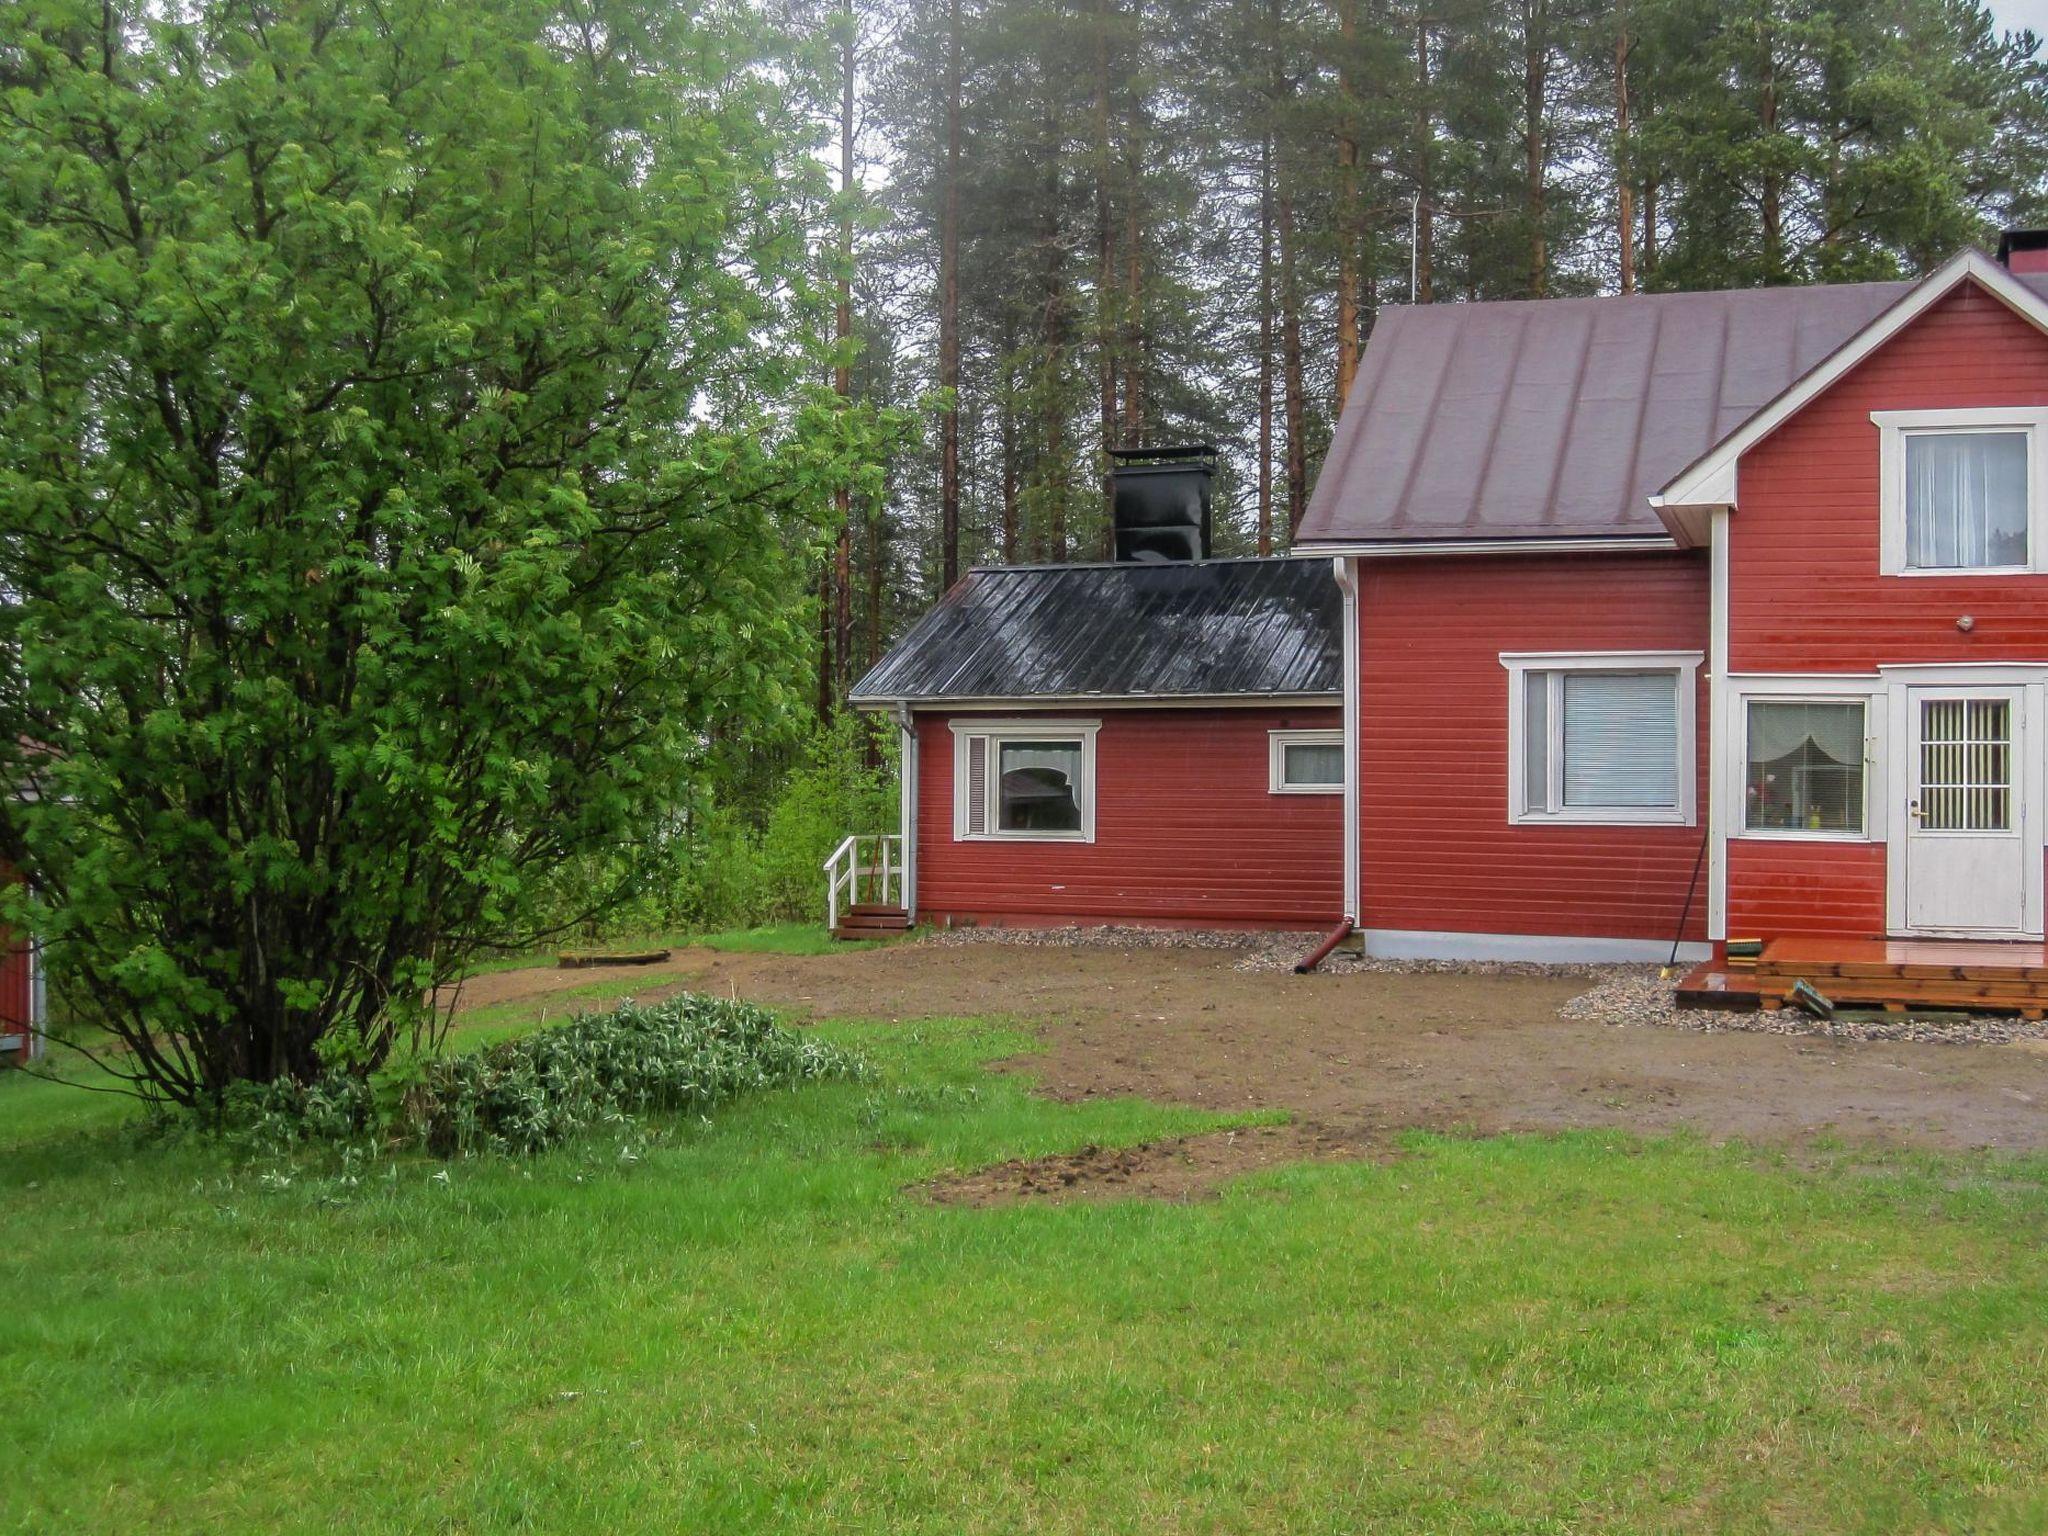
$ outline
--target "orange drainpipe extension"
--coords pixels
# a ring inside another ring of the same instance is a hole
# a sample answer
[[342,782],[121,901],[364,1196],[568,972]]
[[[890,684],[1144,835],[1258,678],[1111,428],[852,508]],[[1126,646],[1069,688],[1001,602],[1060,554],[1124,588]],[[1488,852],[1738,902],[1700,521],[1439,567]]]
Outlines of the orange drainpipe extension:
[[1294,966],[1294,974],[1307,974],[1313,972],[1328,955],[1354,930],[1355,922],[1347,917],[1337,925],[1312,952]]

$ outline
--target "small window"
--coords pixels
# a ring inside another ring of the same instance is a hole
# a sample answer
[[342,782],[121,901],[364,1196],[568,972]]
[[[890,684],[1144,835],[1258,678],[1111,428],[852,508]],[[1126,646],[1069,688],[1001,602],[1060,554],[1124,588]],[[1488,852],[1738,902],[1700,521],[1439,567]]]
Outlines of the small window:
[[2037,441],[2048,416],[2048,407],[2001,407],[1873,412],[1871,418],[1880,430],[1881,574],[1899,576],[1943,576],[2048,571],[2048,528],[2035,482],[2043,471]]
[[1268,734],[1271,743],[1270,790],[1276,794],[1341,794],[1345,785],[1343,731],[1275,731]]
[[1744,826],[1747,831],[1863,836],[1866,778],[1866,707],[1862,701],[1750,700],[1747,707]]
[[1094,722],[1049,721],[979,722],[956,721],[952,727],[955,734],[955,839],[1093,840]]
[[2029,564],[2028,434],[2022,431],[1974,431],[1970,432],[1911,432],[1904,436],[1906,568],[1914,570],[2024,569]]
[[1510,672],[1510,816],[1517,822],[1577,821],[1594,823],[1691,822],[1696,779],[1693,756],[1693,681],[1698,655],[1659,653],[1653,656],[1502,657]]

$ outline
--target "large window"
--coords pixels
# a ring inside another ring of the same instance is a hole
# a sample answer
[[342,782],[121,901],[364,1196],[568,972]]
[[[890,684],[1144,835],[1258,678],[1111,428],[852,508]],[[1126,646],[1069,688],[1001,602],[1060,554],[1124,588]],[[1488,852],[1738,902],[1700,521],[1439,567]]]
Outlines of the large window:
[[1343,731],[1287,731],[1270,731],[1270,792],[1277,794],[1340,794],[1344,786],[1344,735]]
[[2037,526],[2043,515],[2035,485],[2039,472],[2036,437],[2048,413],[2029,408],[1875,413],[1881,431],[1883,526],[1881,570],[1898,575],[1980,574],[2048,569],[2048,541]]
[[1510,673],[1510,817],[1517,822],[1691,822],[1694,811],[1694,678],[1698,653],[1659,653],[1652,655],[1503,656]]
[[1094,840],[1094,744],[1097,722],[1049,721],[955,722],[955,839]]
[[1746,705],[1745,831],[1862,836],[1865,828],[1866,760],[1866,705],[1859,700],[1752,699]]

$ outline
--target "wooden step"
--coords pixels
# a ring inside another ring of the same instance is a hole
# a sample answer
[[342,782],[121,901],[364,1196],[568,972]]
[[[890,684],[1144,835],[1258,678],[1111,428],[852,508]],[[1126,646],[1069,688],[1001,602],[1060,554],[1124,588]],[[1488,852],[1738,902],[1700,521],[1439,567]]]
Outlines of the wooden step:
[[834,939],[847,940],[870,939],[908,931],[911,925],[907,911],[900,907],[869,903],[855,904],[841,913],[838,924],[831,931]]
[[1787,939],[1771,941],[1756,964],[1756,981],[1763,1008],[1781,1007],[1799,981],[1806,981],[1838,1005],[2006,1012],[2037,1019],[2048,1009],[2048,957],[2040,944],[2011,944],[1969,941]]

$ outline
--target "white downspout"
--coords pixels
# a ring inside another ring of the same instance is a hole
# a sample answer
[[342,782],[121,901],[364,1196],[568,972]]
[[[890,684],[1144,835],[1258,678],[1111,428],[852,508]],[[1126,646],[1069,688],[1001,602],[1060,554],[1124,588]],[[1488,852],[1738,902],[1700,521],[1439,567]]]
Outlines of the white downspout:
[[1730,708],[1729,662],[1730,508],[1722,505],[1710,511],[1709,775],[1707,817],[1709,864],[1707,898],[1707,934],[1711,943],[1727,939],[1728,881],[1728,810],[1733,799],[1729,786]]
[[1360,672],[1357,567],[1355,557],[1333,557],[1333,571],[1342,596],[1343,722],[1345,769],[1343,792],[1343,918],[1354,925],[1359,921],[1361,905],[1360,792]]
[[903,906],[912,925],[916,922],[917,906],[916,876],[917,866],[916,836],[918,807],[918,743],[914,718],[907,704],[899,701],[892,710],[899,732],[899,820],[902,860],[901,886]]

